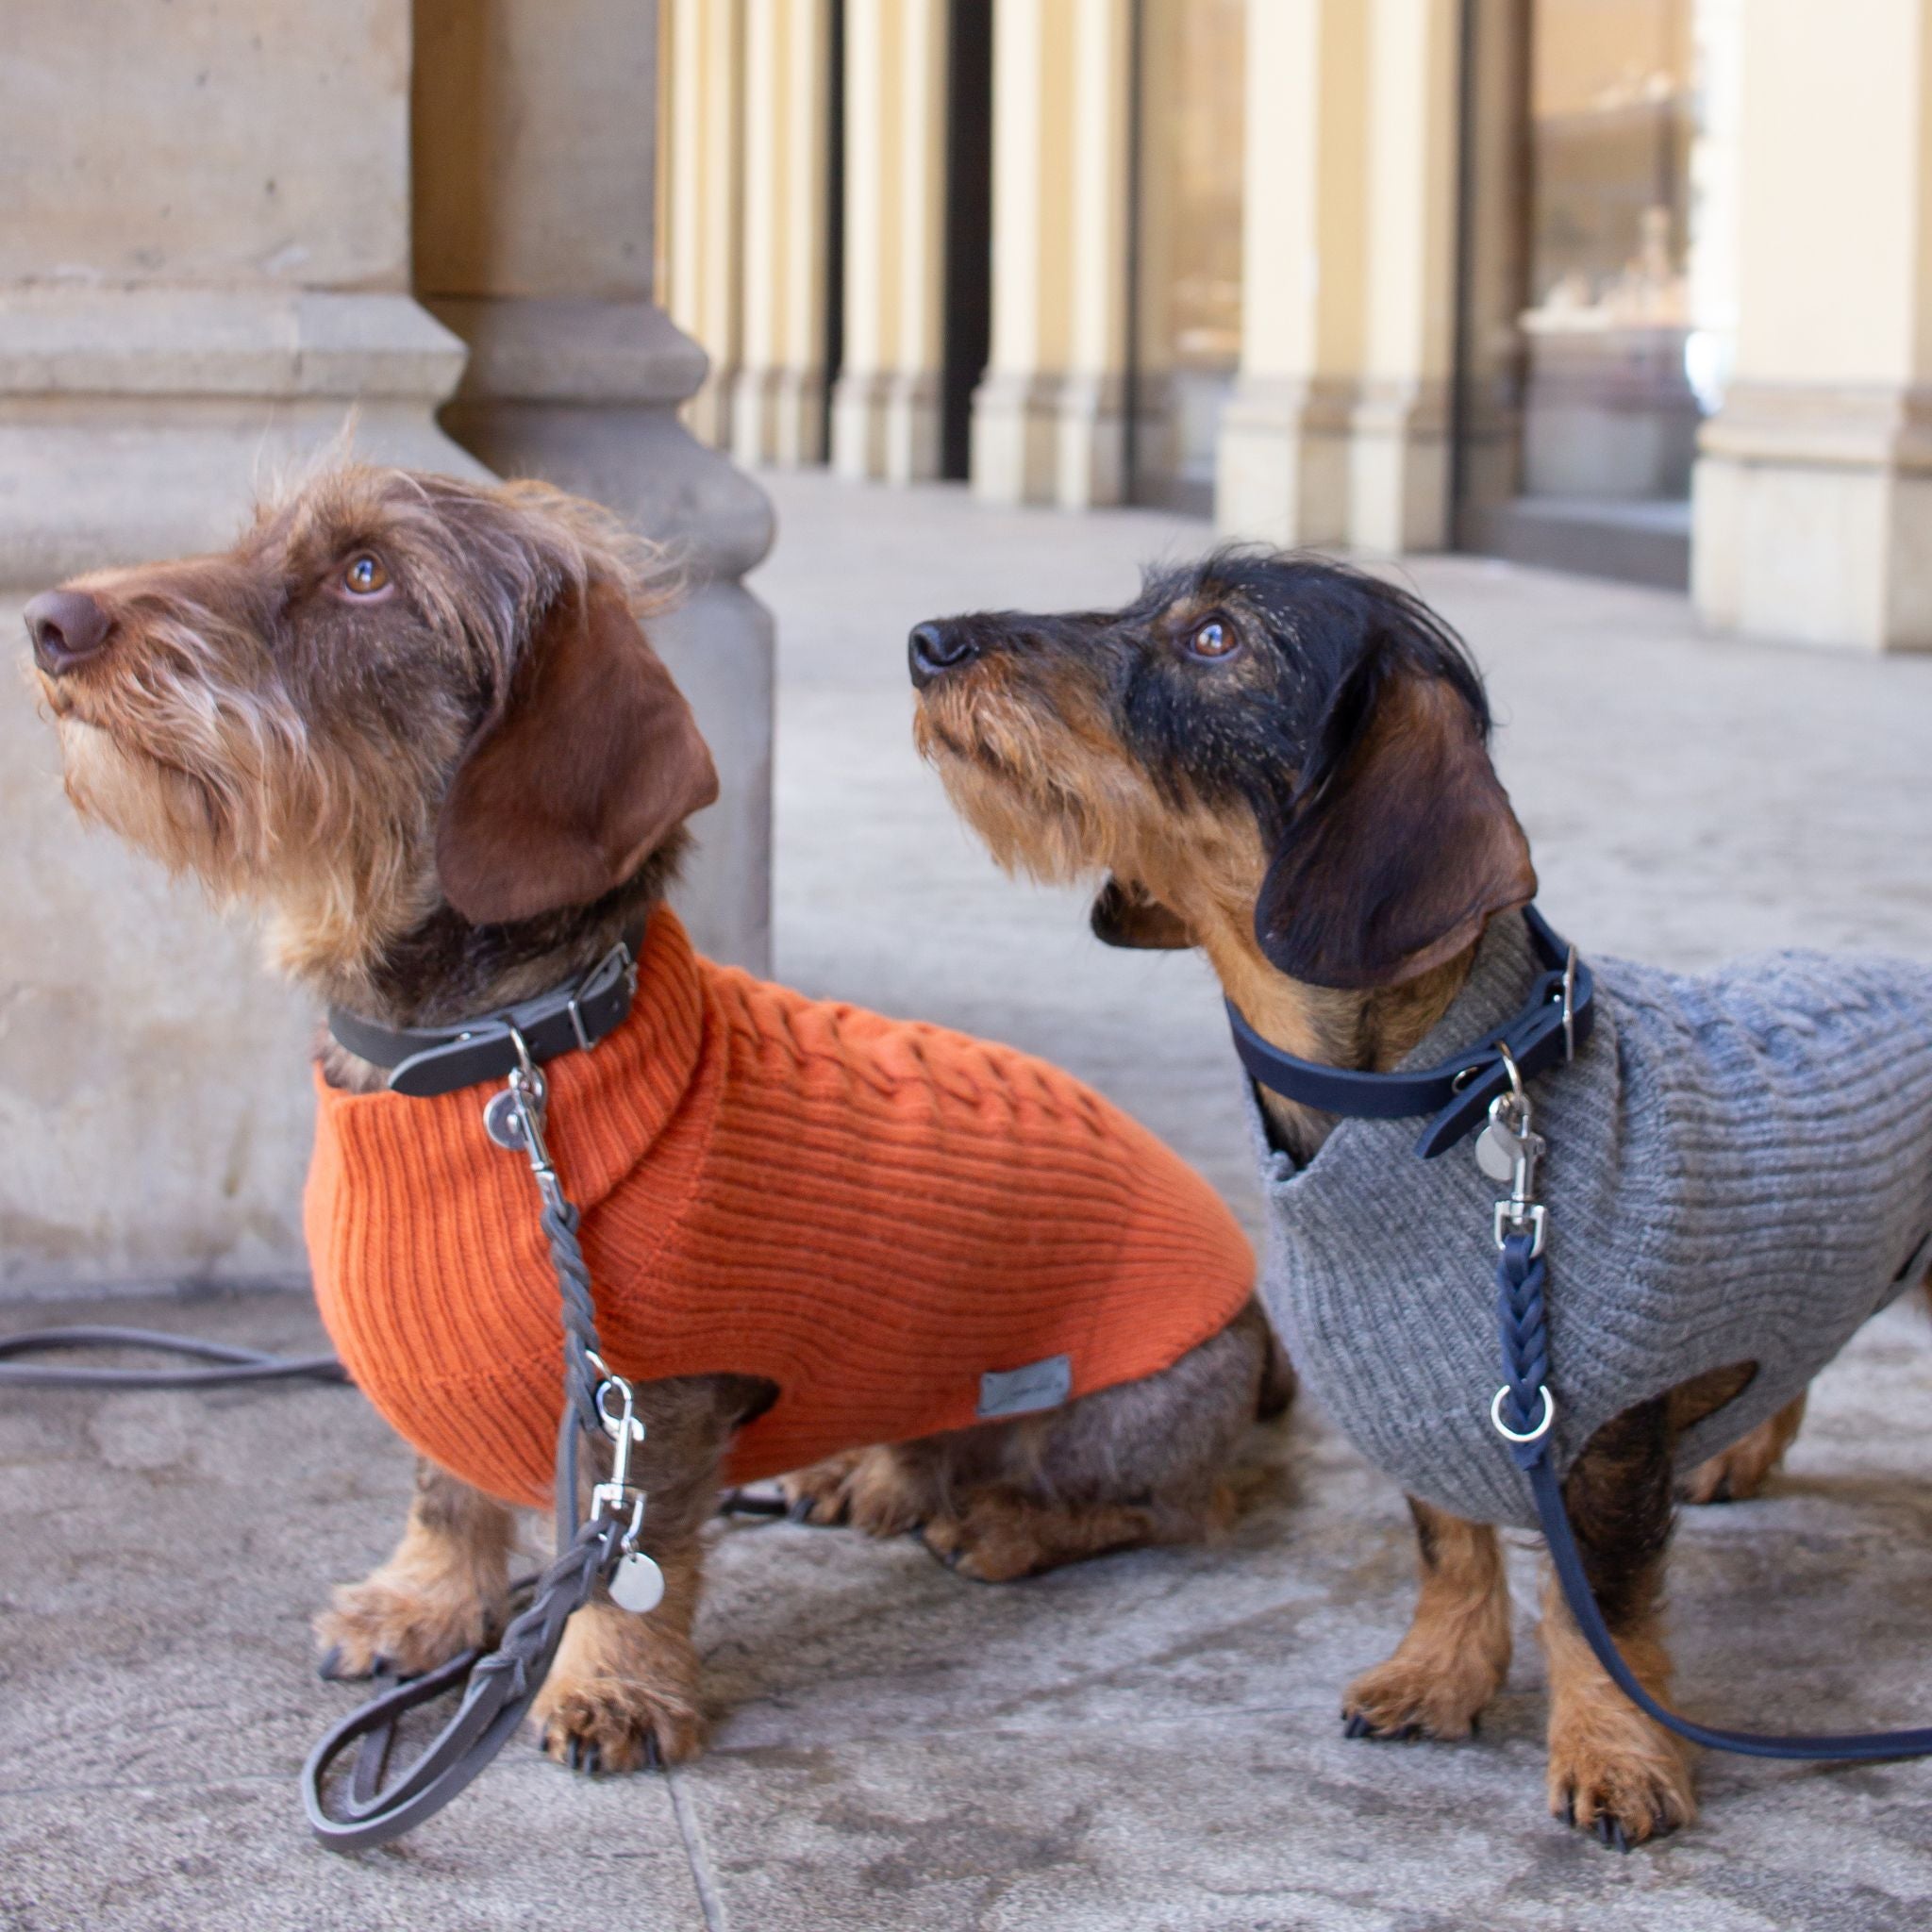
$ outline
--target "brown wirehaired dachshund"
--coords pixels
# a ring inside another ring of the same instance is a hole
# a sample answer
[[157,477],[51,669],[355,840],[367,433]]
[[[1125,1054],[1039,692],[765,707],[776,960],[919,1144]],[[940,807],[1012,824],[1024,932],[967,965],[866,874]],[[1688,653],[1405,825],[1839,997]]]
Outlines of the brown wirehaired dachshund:
[[[1055,1284],[1115,1278],[1062,1217],[1015,1205],[1070,1181],[1075,1141],[1089,1198],[1123,1204],[1097,1245],[1124,1248],[1145,1220],[1122,1146],[1176,1200],[1140,1306],[1179,1332],[1210,1269],[1183,1235],[1212,1221],[1229,1310],[1165,1354],[1157,1373],[1081,1383],[1087,1340],[1072,1344],[1071,1399],[979,1401],[979,1424],[858,1439],[788,1483],[798,1513],[886,1534],[913,1529],[963,1575],[1001,1581],[1109,1550],[1208,1536],[1233,1507],[1227,1469],[1256,1416],[1285,1407],[1292,1378],[1251,1294],[1252,1257],[1205,1184],[1086,1088],[1009,1050],[804,998],[694,958],[662,900],[689,838],[683,822],[716,794],[709,752],[642,627],[663,600],[651,558],[593,507],[535,484],[493,486],[351,465],[325,471],[267,508],[225,554],[86,576],[27,606],[40,693],[59,732],[68,792],[80,811],[225,898],[265,909],[273,962],[324,1002],[387,1027],[445,1027],[577,980],[650,917],[631,1018],[593,1049],[554,1062],[552,1131],[566,1192],[585,1184],[590,1130],[568,1104],[573,1083],[605,1079],[626,1027],[653,1025],[635,1086],[612,1098],[620,1126],[653,1119],[623,1186],[685,1162],[641,1222],[658,1247],[637,1280],[596,1278],[605,1347],[634,1376],[645,1438],[631,1471],[648,1497],[641,1541],[666,1573],[663,1603],[637,1616],[599,1593],[573,1618],[536,1711],[553,1757],[612,1772],[698,1750],[705,1728],[691,1634],[706,1525],[733,1441],[779,1425],[793,1391],[729,1358],[653,1379],[651,1335],[622,1356],[624,1309],[700,1244],[698,1221],[725,1188],[764,1184],[772,1242],[785,1235],[784,1160],[802,1142],[834,1202],[891,1192],[862,1123],[951,1135],[961,1158],[1008,1140],[1041,1150],[1003,1193],[975,1172],[974,1241],[958,1233],[962,1183],[930,1211],[956,1215],[942,1254],[914,1224],[818,1222],[819,1246],[790,1245],[773,1266],[790,1294],[852,1276],[869,1241],[870,1332],[794,1318],[795,1348],[835,1368],[914,1320],[890,1286],[942,1273],[974,1319],[1028,1268],[1050,1322]],[[339,1590],[317,1626],[332,1674],[425,1671],[487,1637],[503,1620],[515,1498],[541,1482],[560,1393],[558,1313],[527,1171],[487,1144],[475,1089],[430,1100],[383,1092],[384,1071],[331,1040],[321,1047],[322,1117],[413,1123],[409,1108],[442,1108],[465,1164],[505,1193],[491,1241],[432,1282],[443,1310],[424,1346],[460,1342],[497,1276],[528,1264],[537,1474],[493,1484],[486,1450],[470,1483],[424,1458],[407,1529],[392,1557],[363,1582]],[[473,1421],[452,1442],[510,1438],[508,1370],[485,1359],[458,1394]],[[816,1126],[761,1140],[765,1093],[797,1091],[817,1076]],[[930,1371],[953,1377],[952,1412],[972,1418],[985,1368],[959,1352]],[[702,1353],[744,1329],[730,1302],[701,1307]],[[376,1343],[353,1366],[371,1390],[395,1370]],[[586,1201],[586,1252],[624,1252]],[[730,1099],[746,1119],[718,1174]]]

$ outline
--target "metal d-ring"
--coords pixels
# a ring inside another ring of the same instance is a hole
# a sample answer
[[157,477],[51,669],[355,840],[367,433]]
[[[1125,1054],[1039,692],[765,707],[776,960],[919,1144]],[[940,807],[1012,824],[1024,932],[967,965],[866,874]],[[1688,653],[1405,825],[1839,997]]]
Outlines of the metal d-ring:
[[1492,1424],[1499,1434],[1513,1443],[1527,1444],[1540,1441],[1549,1432],[1554,1421],[1555,1407],[1554,1399],[1546,1384],[1539,1384],[1539,1391],[1542,1406],[1541,1419],[1536,1428],[1526,1433],[1519,1433],[1507,1427],[1501,1419],[1501,1404],[1510,1392],[1510,1385],[1505,1384],[1497,1391],[1491,1406],[1490,1415]]
[[1506,1380],[1490,1405],[1490,1419],[1497,1435],[1513,1443],[1540,1443],[1549,1433],[1549,1424],[1557,1418],[1557,1399],[1550,1393],[1548,1381],[1536,1382],[1536,1392],[1543,1401],[1543,1418],[1527,1436],[1521,1436],[1503,1420],[1503,1397],[1508,1394],[1508,1384]]

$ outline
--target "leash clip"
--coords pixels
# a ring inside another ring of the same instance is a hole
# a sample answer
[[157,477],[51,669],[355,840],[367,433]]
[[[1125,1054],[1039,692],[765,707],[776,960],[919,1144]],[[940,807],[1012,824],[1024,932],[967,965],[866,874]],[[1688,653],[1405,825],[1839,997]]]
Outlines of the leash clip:
[[1495,1201],[1492,1234],[1500,1250],[1512,1233],[1530,1237],[1532,1259],[1543,1252],[1547,1235],[1547,1210],[1536,1197],[1537,1168],[1547,1143],[1533,1128],[1533,1109],[1519,1066],[1506,1040],[1493,1044],[1510,1082],[1509,1090],[1491,1102],[1489,1124],[1477,1142],[1476,1157],[1483,1173],[1497,1181],[1508,1181],[1509,1194]]
[[593,1397],[604,1430],[613,1442],[611,1468],[608,1478],[593,1487],[591,1501],[591,1520],[622,1521],[625,1508],[629,1508],[629,1520],[619,1540],[619,1548],[627,1554],[637,1545],[646,1502],[645,1492],[630,1481],[629,1469],[632,1448],[645,1438],[645,1425],[636,1417],[633,1384],[610,1371],[599,1357],[591,1355],[591,1363],[602,1378]]

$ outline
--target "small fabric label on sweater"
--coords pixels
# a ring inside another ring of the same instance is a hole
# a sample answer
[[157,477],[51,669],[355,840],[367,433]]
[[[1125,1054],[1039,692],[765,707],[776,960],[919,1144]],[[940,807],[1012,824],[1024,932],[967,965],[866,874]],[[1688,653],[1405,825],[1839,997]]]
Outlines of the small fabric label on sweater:
[[981,1375],[978,1418],[985,1420],[1002,1418],[1055,1407],[1066,1402],[1072,1390],[1071,1356],[1062,1353],[1009,1371],[987,1372]]

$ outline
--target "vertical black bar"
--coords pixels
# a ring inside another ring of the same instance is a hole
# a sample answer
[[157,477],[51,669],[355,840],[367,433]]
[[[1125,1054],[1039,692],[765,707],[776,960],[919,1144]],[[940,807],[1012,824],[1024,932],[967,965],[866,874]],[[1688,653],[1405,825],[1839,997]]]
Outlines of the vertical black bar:
[[992,0],[954,0],[949,11],[945,178],[945,225],[942,312],[941,475],[964,480],[970,470],[972,397],[986,369],[990,348],[991,308],[992,48]]

